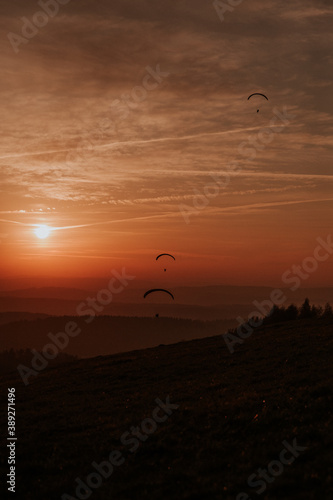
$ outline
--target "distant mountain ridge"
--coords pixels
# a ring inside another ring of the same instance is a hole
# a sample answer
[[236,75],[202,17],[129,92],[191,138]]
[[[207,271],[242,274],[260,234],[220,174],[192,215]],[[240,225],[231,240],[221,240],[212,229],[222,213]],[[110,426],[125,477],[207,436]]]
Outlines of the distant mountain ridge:
[[35,313],[24,312],[20,312],[16,311],[18,312],[8,312],[0,313],[0,325],[7,324],[14,322],[21,321],[33,321],[37,319],[44,319],[48,317],[48,315],[47,314]]
[[[175,297],[175,301],[168,300],[164,301],[163,295],[158,294],[154,298],[151,294],[148,300],[143,299],[143,295],[147,288],[133,288],[131,283],[122,293],[113,295],[112,302],[108,305],[104,306],[101,314],[127,316],[154,316],[158,313],[166,316],[173,317],[208,320],[237,318],[239,316],[246,316],[255,310],[254,301],[262,302],[268,300],[273,289],[269,287],[206,286],[202,287],[169,287]],[[25,311],[29,313],[39,313],[49,315],[76,315],[79,305],[85,302],[88,297],[98,297],[99,290],[83,290],[74,288],[50,287],[21,289],[0,292],[0,313]],[[311,303],[324,306],[326,302],[333,303],[333,288],[301,288],[294,292],[289,289],[281,289],[287,298],[284,306],[293,303],[299,307],[307,296]],[[104,284],[105,289],[107,285],[107,280]]]
[[[223,303],[234,304],[248,303],[254,300],[261,300],[268,298],[274,287],[227,286],[223,285],[203,286],[171,286],[163,285],[163,288],[171,288],[178,303],[191,305],[193,304],[213,306]],[[87,289],[60,287],[34,287],[0,291],[0,298],[48,298],[66,300],[84,300],[89,296],[96,296],[99,290],[107,288],[108,280],[105,280],[101,287],[92,289]],[[333,295],[333,287],[324,287],[300,288],[294,292],[287,288],[281,286],[280,288],[290,300],[298,301],[303,300],[306,296],[310,296],[312,302],[332,301]],[[124,303],[137,303],[144,302],[143,295],[149,286],[137,288],[130,282],[128,287],[118,295],[114,295],[113,301]],[[149,287],[153,288],[157,283],[151,282]]]

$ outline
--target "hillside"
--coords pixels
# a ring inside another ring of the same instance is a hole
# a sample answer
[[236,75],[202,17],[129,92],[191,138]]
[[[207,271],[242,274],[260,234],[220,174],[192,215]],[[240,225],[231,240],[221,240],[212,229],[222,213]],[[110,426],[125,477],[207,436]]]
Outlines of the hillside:
[[[242,491],[248,493],[248,498],[257,498],[256,488],[247,486],[247,478],[260,468],[265,469],[272,460],[277,460],[284,447],[282,441],[307,448],[271,482],[261,496],[262,500],[331,500],[333,496],[333,474],[331,457],[333,448],[332,405],[332,361],[333,347],[332,324],[324,321],[305,320],[260,328],[231,354],[220,336],[128,353],[83,360],[41,372],[30,386],[25,387],[15,373],[1,378],[1,394],[5,394],[8,386],[17,388],[18,477],[19,497],[28,500],[60,499],[65,492],[70,496],[63,498],[75,498],[75,478],[84,479],[95,470],[91,464],[108,460],[111,450],[120,450],[124,461],[88,498],[102,500],[202,500],[235,500]],[[165,402],[169,395],[171,403],[178,405],[165,422],[156,424],[156,430],[133,452],[119,441],[122,435],[152,416],[158,399]],[[6,406],[1,402],[1,429],[5,429],[3,412]]]

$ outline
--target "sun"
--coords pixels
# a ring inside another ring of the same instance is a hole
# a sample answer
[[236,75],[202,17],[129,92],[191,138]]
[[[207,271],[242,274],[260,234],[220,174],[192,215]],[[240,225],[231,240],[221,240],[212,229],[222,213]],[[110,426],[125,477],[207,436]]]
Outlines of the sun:
[[40,239],[45,239],[49,236],[51,232],[51,228],[46,225],[39,225],[34,231],[35,235]]

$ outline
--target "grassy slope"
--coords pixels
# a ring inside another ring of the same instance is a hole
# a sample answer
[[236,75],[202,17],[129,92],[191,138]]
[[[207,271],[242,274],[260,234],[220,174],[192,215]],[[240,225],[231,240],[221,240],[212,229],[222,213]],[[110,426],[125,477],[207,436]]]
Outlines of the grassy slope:
[[[331,500],[333,496],[332,465],[330,458],[333,442],[332,417],[332,359],[333,347],[332,324],[309,321],[274,326],[257,331],[230,355],[221,336],[106,357],[83,360],[41,373],[30,386],[25,387],[12,375],[1,379],[2,395],[8,386],[16,386],[18,401],[18,483],[23,493],[18,498],[42,500],[60,499],[64,491],[74,496],[75,477],[84,478],[93,471],[91,462],[106,460],[112,449],[122,450],[126,460],[100,488],[89,497],[101,500],[235,499],[240,491],[247,491],[252,499],[259,496],[245,484],[249,475],[278,457],[284,439],[291,443],[296,436],[298,444],[309,448],[273,482],[259,498],[293,500],[310,499]],[[166,422],[159,425],[155,433],[133,454],[118,441],[122,433],[140,424],[145,417],[150,417],[156,405],[155,398],[165,399],[167,395],[180,406]]]

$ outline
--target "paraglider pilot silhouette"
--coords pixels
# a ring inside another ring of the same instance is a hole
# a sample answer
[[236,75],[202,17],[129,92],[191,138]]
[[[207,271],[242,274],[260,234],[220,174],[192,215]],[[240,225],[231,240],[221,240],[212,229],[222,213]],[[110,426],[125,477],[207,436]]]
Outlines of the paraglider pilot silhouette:
[[[174,256],[170,254],[166,253],[163,253],[161,254],[156,257],[156,261],[158,261],[161,257],[165,256],[170,257],[175,261],[176,260]],[[164,272],[166,272],[166,268],[165,267]]]
[[[248,101],[249,99],[250,101],[251,97],[256,96],[260,96],[264,97],[268,102],[268,100],[267,96],[261,93],[254,93],[252,94],[248,97]],[[257,109],[257,113],[259,113],[259,109]]]
[[[170,291],[163,289],[150,289],[145,293],[143,297],[145,298],[151,294],[154,293],[158,292],[162,292],[167,294],[171,296],[174,301],[174,297],[173,295]],[[158,318],[159,316],[159,314],[155,314],[155,317]]]

